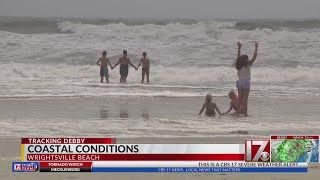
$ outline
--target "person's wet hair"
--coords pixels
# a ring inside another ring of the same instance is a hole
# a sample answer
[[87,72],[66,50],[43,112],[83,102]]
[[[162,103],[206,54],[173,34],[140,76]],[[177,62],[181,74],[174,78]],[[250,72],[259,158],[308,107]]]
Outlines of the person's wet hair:
[[123,54],[127,54],[127,51],[125,50],[123,50]]
[[234,91],[232,90],[230,90],[229,94],[228,92],[228,96],[231,100],[233,96],[234,98],[236,95]]
[[143,56],[146,56],[148,54],[145,52],[143,52]]
[[106,50],[105,52],[104,50],[102,53],[103,56],[106,56],[107,54]]
[[212,100],[212,95],[211,94],[207,94],[205,99],[206,101],[207,102],[211,102]]
[[247,66],[249,62],[249,57],[246,55],[242,55],[240,56],[239,56],[236,62],[236,69],[239,70],[243,67],[247,67]]

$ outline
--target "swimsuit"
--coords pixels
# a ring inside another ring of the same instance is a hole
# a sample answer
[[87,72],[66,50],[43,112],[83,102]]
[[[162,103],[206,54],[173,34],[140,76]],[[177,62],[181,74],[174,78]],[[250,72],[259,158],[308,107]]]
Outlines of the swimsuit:
[[250,88],[251,84],[250,79],[240,79],[236,81],[236,87],[239,89],[250,90]]
[[104,75],[107,79],[109,77],[108,70],[108,68],[106,67],[101,67],[100,70],[100,75],[102,78]]
[[206,116],[210,117],[214,117],[215,115],[215,113],[211,113],[205,112]]
[[146,73],[149,73],[149,67],[146,67],[142,68],[142,71]]
[[121,77],[127,77],[128,75],[128,68],[129,68],[128,64],[124,65],[125,64],[121,64],[120,67],[120,73]]
[[[211,104],[207,105],[205,113],[207,116],[211,117],[215,116],[215,109],[213,103],[209,103]],[[211,107],[208,107],[209,106]]]
[[251,74],[251,66],[248,65],[247,67],[242,67],[239,71],[238,69],[237,74],[239,79],[236,83],[236,87],[239,89],[241,89],[250,90],[251,82],[250,84]]

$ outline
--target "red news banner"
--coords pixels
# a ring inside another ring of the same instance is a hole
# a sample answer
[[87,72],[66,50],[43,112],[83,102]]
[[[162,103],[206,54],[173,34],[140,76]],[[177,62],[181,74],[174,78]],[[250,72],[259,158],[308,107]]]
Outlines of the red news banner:
[[40,172],[91,172],[92,164],[92,162],[40,162]]
[[34,161],[38,162],[47,161],[123,161],[127,160],[132,161],[150,161],[154,160],[169,161],[195,161],[199,160],[222,161],[244,161],[244,151],[243,144],[116,144],[116,140],[112,138],[23,138],[21,142],[21,161]]
[[22,138],[21,140],[21,144],[114,144],[116,143],[116,139],[114,138]]

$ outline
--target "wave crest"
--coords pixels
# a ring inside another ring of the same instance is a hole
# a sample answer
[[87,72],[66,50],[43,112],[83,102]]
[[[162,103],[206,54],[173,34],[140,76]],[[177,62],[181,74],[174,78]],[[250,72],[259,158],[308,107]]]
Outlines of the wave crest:
[[[87,83],[94,81],[99,75],[99,70],[97,66],[86,65],[82,66],[78,65],[70,65],[64,64],[52,65],[36,64],[38,65],[14,63],[16,64],[3,64],[0,68],[0,76],[9,78],[1,78],[2,83],[6,84],[11,83],[10,78],[22,82],[28,79],[35,80],[46,81],[47,79],[56,80],[67,83],[73,81]],[[214,87],[216,83],[233,83],[237,80],[236,71],[233,67],[219,66],[221,67],[205,67],[201,68],[197,67],[169,67],[156,65],[152,65],[151,74],[152,81],[156,83],[155,85],[173,85],[199,87]],[[294,85],[298,85],[297,83],[315,83],[319,82],[319,75],[318,77],[319,68],[303,67],[305,66],[299,66],[295,68],[291,67],[286,68],[256,67],[252,68],[252,82],[257,83],[296,83]],[[129,69],[129,77],[131,82],[139,82],[140,78],[140,71],[136,71],[133,69]],[[110,79],[118,81],[119,77],[120,77],[118,68],[110,71]]]
[[297,30],[298,29],[320,29],[320,19],[302,20],[206,20],[184,19],[94,19],[72,18],[36,18],[18,17],[14,18],[10,17],[0,17],[0,31],[5,31],[24,34],[38,34],[47,33],[51,34],[60,33],[68,33],[78,31],[75,29],[86,28],[81,26],[102,27],[110,25],[123,25],[127,27],[133,27],[137,26],[141,27],[148,26],[153,26],[157,28],[170,25],[182,26],[188,28],[192,28],[195,26],[205,26],[214,29],[228,29],[245,30],[250,31],[260,29],[270,29],[275,31],[285,29]]

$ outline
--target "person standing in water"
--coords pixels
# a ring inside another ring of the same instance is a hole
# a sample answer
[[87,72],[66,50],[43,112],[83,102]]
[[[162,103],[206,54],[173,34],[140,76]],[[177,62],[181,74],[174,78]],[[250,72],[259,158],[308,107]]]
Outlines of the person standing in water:
[[140,62],[137,68],[139,68],[142,63],[142,76],[141,83],[144,83],[145,74],[147,77],[147,83],[149,83],[149,78],[150,66],[150,62],[149,58],[145,57],[147,56],[147,53],[145,52],[143,52],[143,58],[141,58]]
[[239,42],[237,43],[238,47],[237,59],[235,64],[236,66],[238,79],[236,83],[236,87],[238,88],[238,106],[236,107],[242,107],[237,109],[237,115],[239,115],[241,109],[243,110],[244,116],[248,116],[248,97],[250,92],[250,88],[251,82],[250,84],[251,74],[251,67],[255,61],[257,57],[258,47],[259,46],[258,42],[255,42],[255,50],[253,56],[250,61],[248,55],[241,55],[241,50],[242,44]]
[[102,57],[100,57],[96,63],[96,64],[100,66],[100,73],[101,81],[99,82],[103,83],[104,76],[106,78],[106,82],[109,83],[109,77],[108,68],[107,66],[109,65],[111,69],[112,67],[108,58],[106,57],[107,53],[108,52],[104,51],[102,53]]
[[137,70],[137,66],[136,68],[131,62],[129,58],[127,58],[127,51],[125,50],[123,50],[123,57],[119,58],[118,62],[111,68],[113,69],[120,64],[120,83],[126,83],[126,79],[128,75],[129,67],[129,65],[133,67]]

